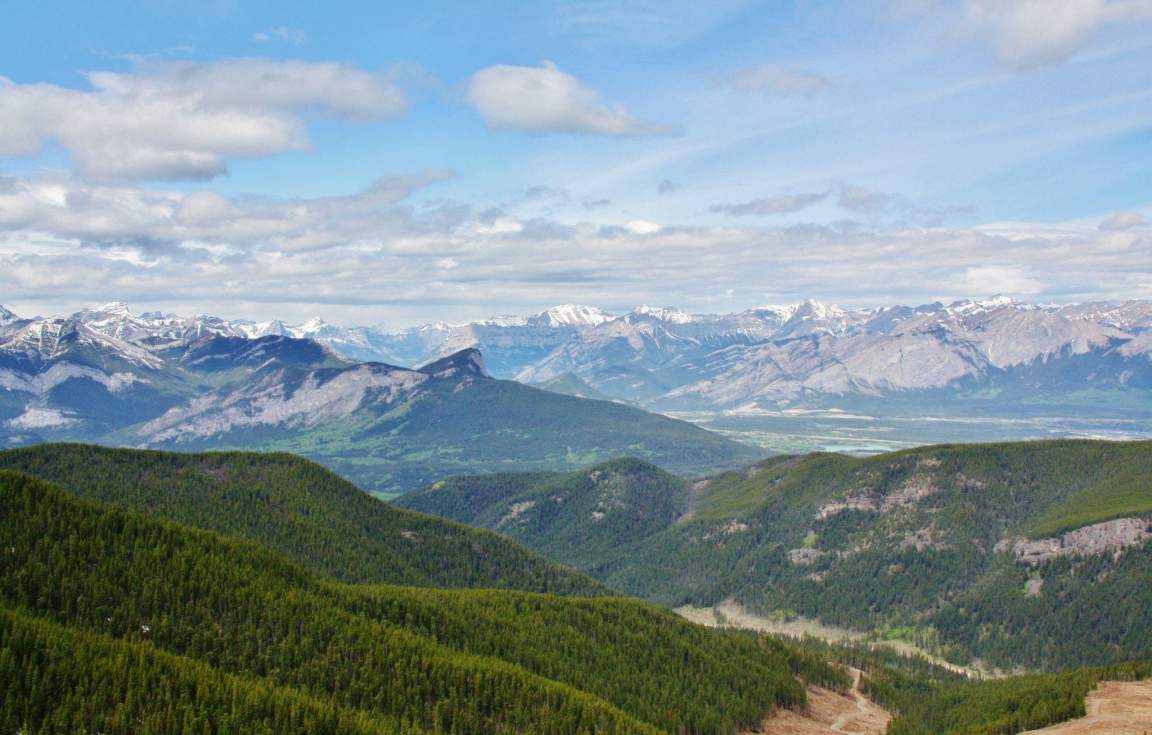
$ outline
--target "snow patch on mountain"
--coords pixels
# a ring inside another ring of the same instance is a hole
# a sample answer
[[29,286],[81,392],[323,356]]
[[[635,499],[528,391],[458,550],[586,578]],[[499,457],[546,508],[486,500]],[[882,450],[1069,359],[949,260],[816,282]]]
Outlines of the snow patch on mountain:
[[0,305],[0,326],[4,326],[20,320],[20,318],[14,313]]
[[67,416],[60,410],[51,408],[35,407],[29,407],[19,416],[3,423],[10,429],[21,430],[31,430],[51,428],[61,428],[78,423],[78,420]]
[[148,382],[131,373],[124,372],[108,374],[91,367],[68,362],[59,362],[52,365],[42,372],[35,374],[29,374],[15,371],[11,369],[0,369],[0,387],[11,391],[29,393],[40,396],[70,379],[88,379],[100,384],[113,393],[120,393],[138,382]]

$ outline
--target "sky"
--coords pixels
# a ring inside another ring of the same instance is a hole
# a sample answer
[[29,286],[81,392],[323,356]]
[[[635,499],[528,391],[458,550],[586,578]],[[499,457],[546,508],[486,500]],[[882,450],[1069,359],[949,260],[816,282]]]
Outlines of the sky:
[[111,0],[11,4],[0,27],[0,303],[22,315],[63,313],[109,301],[126,301],[136,309],[390,326],[530,313],[558,303],[587,303],[617,312],[645,302],[709,314],[811,298],[851,307],[1003,295],[1041,303],[1152,298],[1152,0],[794,0],[787,2],[668,0],[392,3]]

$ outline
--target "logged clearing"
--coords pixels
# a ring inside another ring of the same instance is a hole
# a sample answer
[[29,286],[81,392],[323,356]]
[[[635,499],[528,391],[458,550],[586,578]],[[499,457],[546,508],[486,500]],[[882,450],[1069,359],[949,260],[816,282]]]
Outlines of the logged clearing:
[[863,696],[859,689],[860,671],[853,669],[854,683],[853,688],[847,695],[817,687],[808,687],[808,704],[805,711],[778,710],[764,722],[758,733],[762,735],[828,735],[833,733],[843,735],[883,735],[891,718],[887,712]]
[[1086,697],[1086,717],[1037,730],[1029,731],[1025,735],[1152,735],[1152,679],[1136,682],[1103,682]]
[[[829,642],[862,641],[868,637],[862,632],[825,625],[817,621],[801,617],[785,620],[756,615],[747,611],[738,603],[732,600],[726,600],[714,607],[698,607],[687,605],[674,609],[676,613],[693,622],[708,626],[741,628],[777,635],[796,637],[812,636]],[[870,640],[869,645],[886,647],[904,654],[920,656],[936,665],[970,677],[976,676],[989,677],[1000,673],[986,670],[961,666],[947,661],[905,641],[895,640]]]

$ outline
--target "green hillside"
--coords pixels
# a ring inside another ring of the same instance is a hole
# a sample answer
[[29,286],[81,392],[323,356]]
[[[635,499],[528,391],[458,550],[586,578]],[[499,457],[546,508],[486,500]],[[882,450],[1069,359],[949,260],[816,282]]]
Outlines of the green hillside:
[[237,424],[225,413],[196,414],[212,433],[153,433],[140,425],[102,440],[106,443],[149,446],[186,451],[227,450],[283,451],[299,454],[326,465],[363,488],[386,497],[406,492],[452,475],[485,472],[541,470],[568,471],[609,459],[632,455],[657,462],[674,472],[704,474],[744,464],[763,457],[763,451],[685,422],[618,403],[574,397],[490,377],[481,368],[476,350],[465,350],[414,372],[380,365],[272,374],[260,383],[216,392],[205,405],[228,405],[238,412],[261,410],[270,395],[289,397],[313,384],[329,384],[357,371],[384,373],[412,384],[359,397],[352,412],[330,420]]
[[633,458],[604,462],[589,469],[568,473],[501,473],[450,478],[433,484],[427,491],[398,498],[397,504],[473,525],[494,529],[556,560],[580,565],[587,570],[595,570],[597,566],[618,556],[621,548],[635,539],[651,535],[673,524],[683,511],[686,495],[686,482],[647,462]]
[[[349,586],[322,580],[269,549],[79,498],[23,473],[0,471],[0,603],[4,645],[0,653],[0,676],[25,680],[4,690],[3,722],[37,732],[278,732],[320,721],[315,732],[723,733],[757,722],[775,705],[798,706],[806,696],[795,676],[841,686],[845,676],[796,648],[754,636],[705,629],[638,602],[615,598],[574,598],[506,591],[449,591],[388,586]],[[154,697],[151,688],[168,675],[188,685]]]
[[0,452],[0,469],[19,470],[67,488],[73,493],[186,525],[244,538],[269,546],[317,574],[344,582],[376,582],[435,587],[490,587],[570,594],[600,594],[604,588],[585,576],[548,561],[492,533],[394,507],[372,497],[324,467],[288,454],[229,453],[192,454],[108,448],[75,444],[51,444]]
[[[637,508],[609,507],[596,519],[586,509],[600,491],[591,477],[603,467],[564,477],[512,475],[452,479],[400,500],[404,505],[483,525],[590,573],[613,587],[666,605],[712,605],[731,598],[758,613],[807,617],[858,630],[905,636],[963,663],[977,658],[1003,668],[1093,665],[1152,654],[1152,544],[1145,542],[1105,552],[1058,556],[1033,567],[1012,555],[1012,543],[1118,517],[1152,517],[1152,442],[1050,441],[926,447],[866,458],[821,454],[775,458],[700,482],[677,484],[653,467],[630,474],[629,497],[643,499],[649,522],[633,523]],[[508,519],[509,508],[547,494],[558,481],[574,495],[561,505],[582,511],[550,510],[552,525],[540,525],[522,510],[523,524]],[[566,539],[596,539],[618,523],[628,530],[615,536],[616,545],[567,543]]]

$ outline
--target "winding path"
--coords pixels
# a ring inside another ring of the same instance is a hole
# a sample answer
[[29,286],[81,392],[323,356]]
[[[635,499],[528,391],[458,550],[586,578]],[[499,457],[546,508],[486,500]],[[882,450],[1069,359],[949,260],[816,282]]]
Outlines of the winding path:
[[808,687],[808,705],[806,711],[779,710],[766,720],[761,731],[765,735],[883,735],[891,718],[889,713],[865,697],[859,689],[861,671],[852,668],[853,688],[846,694],[818,687]]

